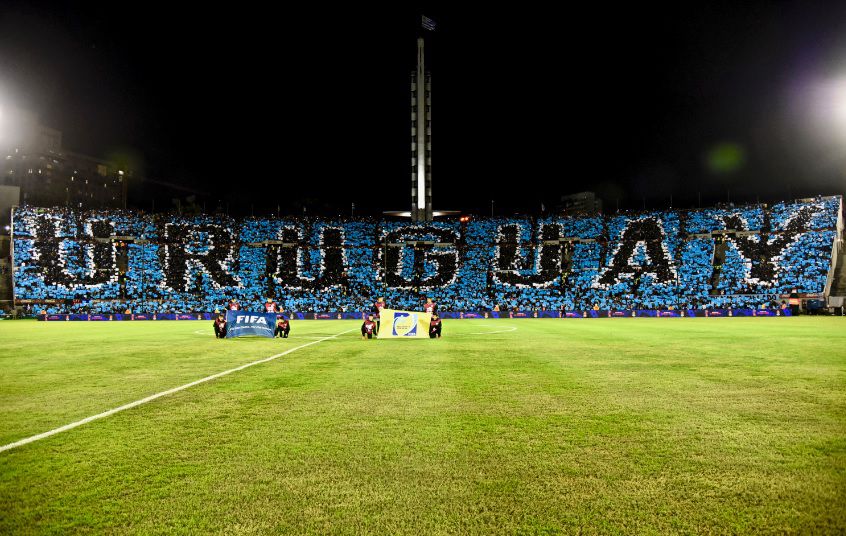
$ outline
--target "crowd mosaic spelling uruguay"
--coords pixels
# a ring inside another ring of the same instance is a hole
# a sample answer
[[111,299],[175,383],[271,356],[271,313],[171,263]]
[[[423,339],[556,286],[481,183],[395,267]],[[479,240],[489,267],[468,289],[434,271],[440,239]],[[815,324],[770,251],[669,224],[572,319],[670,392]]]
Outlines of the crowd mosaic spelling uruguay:
[[775,306],[779,296],[791,291],[813,293],[822,292],[829,269],[840,198],[819,198],[814,201],[688,211],[655,211],[590,217],[484,218],[464,222],[450,219],[424,223],[362,219],[257,218],[235,219],[220,215],[181,216],[116,210],[83,212],[54,208],[20,207],[13,212],[13,280],[16,300],[31,301],[47,313],[208,312],[222,309],[234,298],[246,309],[260,310],[268,297],[290,312],[367,311],[378,296],[396,309],[418,309],[428,296],[443,310],[550,310],[704,308]]

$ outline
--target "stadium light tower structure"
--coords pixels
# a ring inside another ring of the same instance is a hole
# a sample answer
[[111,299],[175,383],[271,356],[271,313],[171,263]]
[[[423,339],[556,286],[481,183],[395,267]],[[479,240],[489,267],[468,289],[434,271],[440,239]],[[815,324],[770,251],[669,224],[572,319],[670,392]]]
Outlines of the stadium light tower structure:
[[[411,211],[385,211],[385,215],[409,217],[416,222],[431,221],[434,217],[459,214],[459,211],[434,210],[432,202],[432,92],[431,88],[432,80],[431,73],[426,69],[425,52],[425,39],[422,35],[417,38],[417,66],[411,77],[411,161],[412,165],[411,180]],[[435,30],[435,22],[423,15],[422,20],[422,29],[431,32]]]
[[417,68],[412,77],[411,92],[412,102],[411,123],[412,145],[412,164],[411,185],[412,205],[411,216],[413,221],[430,221],[433,217],[432,203],[431,142],[431,74],[425,69],[425,46],[424,39],[421,35],[417,40]]

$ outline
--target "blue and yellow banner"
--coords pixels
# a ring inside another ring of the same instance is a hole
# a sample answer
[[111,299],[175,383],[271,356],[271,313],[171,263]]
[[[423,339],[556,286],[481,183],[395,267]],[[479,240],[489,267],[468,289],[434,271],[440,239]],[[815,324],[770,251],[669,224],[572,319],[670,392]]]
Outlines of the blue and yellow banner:
[[380,325],[378,338],[429,338],[429,330],[431,318],[431,313],[382,309],[380,316]]

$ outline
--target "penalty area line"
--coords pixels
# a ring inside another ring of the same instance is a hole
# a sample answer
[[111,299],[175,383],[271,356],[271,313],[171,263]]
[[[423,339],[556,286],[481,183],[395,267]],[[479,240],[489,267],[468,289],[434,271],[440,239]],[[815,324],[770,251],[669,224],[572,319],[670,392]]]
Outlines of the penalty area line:
[[[480,335],[484,335],[513,332],[517,330],[517,327],[513,326],[501,326],[506,328],[498,330],[482,332],[457,333],[450,336],[459,336]],[[485,324],[483,327],[495,327],[490,325]]]
[[356,330],[350,329],[334,335],[328,336],[303,344],[280,353],[211,375],[177,387],[151,395],[147,397],[103,412],[60,427],[1,446],[0,452],[10,450],[72,429],[102,418],[110,416],[116,413],[142,405],[160,398],[221,377],[243,370],[250,367],[268,362],[296,351],[345,334]]
[[503,329],[499,330],[484,332],[479,332],[469,333],[472,335],[481,335],[501,333],[512,332],[517,330],[517,327],[511,326],[506,326],[507,329]]

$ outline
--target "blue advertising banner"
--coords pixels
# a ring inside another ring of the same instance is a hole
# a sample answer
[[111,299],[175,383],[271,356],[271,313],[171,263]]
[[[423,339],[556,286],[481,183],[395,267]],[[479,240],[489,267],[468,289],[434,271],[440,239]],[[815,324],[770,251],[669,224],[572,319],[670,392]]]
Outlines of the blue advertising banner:
[[[787,317],[792,316],[789,309],[682,309],[678,310],[600,310],[578,311],[518,311],[504,312],[482,311],[443,311],[438,314],[444,319],[543,318],[610,318],[641,317],[645,318],[668,317],[695,317],[699,318],[714,317]],[[141,313],[132,315],[118,314],[62,314],[38,315],[39,320],[55,321],[162,320],[213,320],[217,315],[213,313],[158,313],[148,314]],[[365,312],[346,312],[293,313],[284,317],[299,320],[331,320],[336,319],[359,320],[367,317]],[[250,313],[243,311],[235,311],[235,313],[273,317],[273,321],[269,323],[272,332],[276,316],[284,316],[273,313]]]
[[443,311],[438,313],[439,317],[443,319],[473,319],[506,318],[509,313],[489,311],[469,311],[465,312],[453,311]]
[[257,336],[273,338],[277,315],[276,313],[272,313],[241,311],[234,311],[230,310],[226,312],[227,330],[226,338],[231,338],[245,336]]

